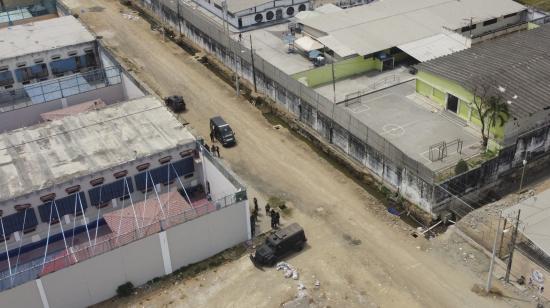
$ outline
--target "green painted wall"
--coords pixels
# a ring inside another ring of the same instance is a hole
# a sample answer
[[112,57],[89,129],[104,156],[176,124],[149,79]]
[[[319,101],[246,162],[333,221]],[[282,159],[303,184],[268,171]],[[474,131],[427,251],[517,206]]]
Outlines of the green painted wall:
[[[450,93],[459,98],[459,105],[458,116],[468,121],[472,124],[479,127],[481,124],[476,110],[472,109],[470,118],[468,118],[470,106],[470,102],[473,101],[473,94],[461,86],[451,81],[420,70],[417,74],[417,92],[432,99],[443,107],[446,107],[445,96],[446,93]],[[504,137],[504,126],[494,127],[490,131],[498,140]],[[426,95],[430,93],[430,87],[431,89],[432,95]]]
[[535,29],[540,27],[540,25],[533,23],[529,22],[528,24],[528,28],[526,29],[530,30]]
[[442,106],[445,106],[446,100],[446,96],[445,92],[438,90],[440,89],[434,88],[433,89],[433,93],[432,98]]
[[432,95],[433,88],[431,86],[424,82],[418,79],[416,81],[416,92],[422,95],[427,97],[431,97]]
[[469,120],[469,116],[470,108],[469,103],[462,100],[459,100],[459,104],[458,115],[463,119],[468,121]]
[[[334,71],[335,79],[337,80],[360,74],[366,72],[378,69],[380,71],[382,64],[378,59],[373,59],[371,58],[365,59],[361,56],[357,56],[357,57],[341,61],[334,63]],[[313,87],[332,82],[332,64],[328,64],[321,67],[298,73],[293,75],[292,77],[297,80],[305,78],[308,86]]]

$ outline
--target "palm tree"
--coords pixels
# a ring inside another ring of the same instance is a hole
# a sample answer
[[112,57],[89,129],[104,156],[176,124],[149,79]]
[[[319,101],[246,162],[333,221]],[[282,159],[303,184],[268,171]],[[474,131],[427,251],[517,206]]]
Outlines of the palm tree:
[[485,111],[483,113],[484,118],[488,120],[487,127],[487,134],[484,134],[483,147],[487,149],[488,139],[490,136],[490,132],[492,127],[501,127],[506,123],[510,116],[508,104],[504,102],[502,96],[492,96],[487,99]]

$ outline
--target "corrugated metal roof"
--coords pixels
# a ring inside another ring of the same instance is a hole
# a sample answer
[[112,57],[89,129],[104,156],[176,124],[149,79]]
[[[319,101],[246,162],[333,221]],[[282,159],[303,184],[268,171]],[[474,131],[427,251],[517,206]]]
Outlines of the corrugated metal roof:
[[480,80],[486,80],[497,84],[493,86],[506,89],[503,94],[505,99],[511,101],[510,110],[516,116],[520,117],[527,116],[550,106],[550,26],[543,26],[534,30],[520,32],[478,44],[469,49],[420,64],[416,68],[456,82],[468,89],[473,89]]
[[397,46],[399,48],[409,55],[413,57],[418,61],[423,62],[466,49],[470,46],[465,40],[459,40],[451,35],[441,33],[430,37]]
[[512,13],[523,11],[525,7],[511,0],[417,0],[381,0],[373,3],[336,12],[303,18],[299,22],[307,26],[332,36],[344,45],[362,55],[368,54],[433,36],[442,32],[444,27],[452,29],[457,29],[469,24],[471,16],[475,23]]

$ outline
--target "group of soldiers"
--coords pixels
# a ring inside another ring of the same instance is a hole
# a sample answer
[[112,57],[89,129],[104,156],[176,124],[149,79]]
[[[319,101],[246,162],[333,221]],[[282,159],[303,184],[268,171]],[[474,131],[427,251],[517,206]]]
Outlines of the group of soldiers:
[[213,132],[210,133],[210,137],[212,144],[212,146],[209,146],[209,145],[205,143],[204,146],[204,148],[215,156],[221,158],[220,154],[220,150],[219,146],[215,145],[215,140]]
[[[274,229],[278,228],[280,225],[280,213],[271,208],[271,207],[268,202],[265,206],[265,208],[266,216],[270,216],[271,218],[271,228]],[[258,201],[256,197],[253,198],[254,205],[250,219],[252,237],[256,236],[255,235],[255,226],[256,224],[259,211]]]

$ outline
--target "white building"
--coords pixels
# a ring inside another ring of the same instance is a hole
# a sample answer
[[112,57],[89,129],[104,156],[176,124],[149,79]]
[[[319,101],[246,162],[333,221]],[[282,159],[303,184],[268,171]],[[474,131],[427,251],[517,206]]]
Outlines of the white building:
[[65,16],[31,23],[13,26],[0,29],[0,89],[14,90],[23,88],[27,85],[49,79],[86,71],[102,67],[97,54],[97,48],[95,38],[81,23],[72,16]]
[[334,52],[337,58],[344,58],[352,56],[374,56],[384,51],[384,61],[393,61],[391,56],[402,51],[421,62],[464,49],[469,48],[471,44],[481,40],[485,37],[490,38],[503,34],[527,28],[527,8],[512,0],[464,0],[458,1],[436,0],[386,0],[346,9],[336,9],[324,10],[322,6],[314,11],[296,16],[296,20],[306,34]]
[[244,29],[248,27],[278,22],[285,20],[294,16],[299,12],[309,10],[311,5],[309,0],[277,0],[273,1],[259,0],[230,0],[226,1],[218,0],[195,0],[195,2],[220,18],[224,20],[224,5],[227,4],[227,22],[236,29]]
[[234,176],[204,150],[194,137],[158,99],[148,96],[9,132],[0,135],[0,233],[5,235],[0,243],[0,301],[8,307],[66,307],[89,306],[115,295],[116,287],[128,281],[138,286],[153,278],[170,273],[180,267],[197,262],[249,239],[250,229],[246,190]]

